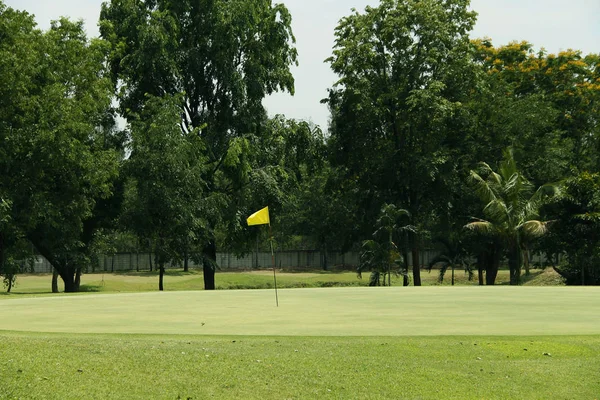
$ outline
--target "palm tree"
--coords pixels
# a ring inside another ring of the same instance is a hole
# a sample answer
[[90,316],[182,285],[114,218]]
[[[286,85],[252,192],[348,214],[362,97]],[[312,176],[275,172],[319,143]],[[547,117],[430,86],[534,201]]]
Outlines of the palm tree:
[[436,266],[440,266],[438,281],[442,283],[448,269],[451,269],[451,284],[455,285],[455,268],[462,268],[468,275],[470,281],[472,280],[474,275],[472,265],[470,261],[470,255],[464,247],[462,243],[459,239],[451,238],[438,238],[437,240],[445,246],[446,250],[432,259],[429,263],[428,267],[429,273]]
[[403,217],[410,217],[410,213],[406,210],[397,208],[394,204],[384,204],[380,212],[380,215],[376,222],[376,229],[373,235],[373,239],[364,241],[362,246],[361,257],[361,263],[357,271],[360,278],[363,270],[368,269],[373,271],[370,284],[377,287],[379,284],[379,276],[383,274],[383,284],[386,285],[386,277],[387,279],[387,285],[391,287],[391,268],[392,264],[403,264],[402,256],[399,255],[398,249],[393,240],[394,233],[403,233],[407,231],[413,231],[414,227],[402,223]]
[[535,191],[533,186],[517,168],[513,155],[512,149],[506,149],[504,153],[504,158],[497,173],[486,163],[481,163],[479,172],[471,171],[470,178],[480,198],[485,204],[483,211],[484,219],[477,219],[464,227],[494,239],[494,243],[502,245],[507,252],[510,272],[510,285],[518,285],[520,281],[522,262],[522,250],[525,243],[546,233],[547,229],[547,222],[539,220],[539,209],[545,197],[555,194],[557,190],[556,185],[544,185]]

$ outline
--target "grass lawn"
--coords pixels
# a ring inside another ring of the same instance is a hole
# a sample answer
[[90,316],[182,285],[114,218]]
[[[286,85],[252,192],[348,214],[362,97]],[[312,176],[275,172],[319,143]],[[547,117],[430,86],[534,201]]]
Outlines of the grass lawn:
[[[82,290],[86,292],[127,292],[156,291],[158,287],[158,272],[149,272],[102,273],[86,274],[82,275]],[[364,272],[362,279],[358,279],[356,273],[347,271],[339,272],[314,271],[316,272],[277,272],[277,279],[278,287],[285,288],[360,286],[368,286],[369,274]],[[273,271],[263,271],[239,272],[218,272],[216,276],[216,289],[265,289],[273,287]],[[203,278],[201,270],[191,270],[187,273],[177,270],[167,270],[164,283],[166,291],[197,290],[203,289]],[[11,290],[13,295],[27,295],[49,293],[51,286],[51,275],[45,274],[36,275],[17,275],[17,285]],[[531,276],[523,276],[523,284],[532,286],[561,285],[563,281],[553,270],[532,270]],[[438,271],[434,270],[430,273],[422,270],[422,281],[424,286],[451,286],[450,271],[442,284],[438,280]],[[476,279],[469,281],[464,271],[456,271],[455,278],[457,286],[474,286],[478,284]],[[502,270],[498,273],[497,285],[507,285],[509,281],[508,271]],[[392,286],[401,286],[403,280],[399,277],[393,277]],[[62,280],[59,278],[59,290],[63,290]],[[0,290],[0,301],[4,293]]]
[[[105,293],[41,296],[18,294],[0,296],[0,399],[97,399],[101,398],[134,399],[318,399],[597,399],[600,392],[600,322],[596,308],[600,301],[600,287],[508,287],[447,286],[374,288],[352,287],[285,289],[279,291],[280,308],[275,306],[274,290],[182,291],[131,293],[113,293],[118,281],[131,292],[157,277],[140,275],[105,275]],[[176,273],[167,277],[166,284],[176,287],[187,279],[199,279],[197,274]],[[21,291],[36,294],[36,283],[23,278]],[[315,279],[332,279],[317,273]],[[48,286],[48,276],[38,282]]]
[[5,333],[0,336],[0,398],[7,399],[267,399],[595,399],[600,391],[600,337],[491,337],[487,336],[381,337],[298,337],[198,336],[21,334]]
[[341,336],[496,335],[555,335],[600,334],[600,320],[597,313],[597,306],[600,302],[600,288],[592,287],[483,287],[379,287],[284,289],[279,291],[280,308],[275,306],[274,290],[185,291],[108,294],[61,295],[50,297],[11,297],[0,301],[0,318],[3,330],[46,332],[171,334],[234,335]]

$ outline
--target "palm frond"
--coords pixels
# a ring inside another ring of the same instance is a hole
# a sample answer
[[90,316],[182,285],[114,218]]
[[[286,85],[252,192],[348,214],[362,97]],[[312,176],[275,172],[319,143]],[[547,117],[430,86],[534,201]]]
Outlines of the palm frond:
[[400,232],[406,232],[417,233],[417,227],[413,225],[405,225],[398,228],[399,233]]
[[561,194],[561,188],[559,184],[550,183],[540,186],[534,194],[531,199],[536,202],[541,202],[548,198],[552,198]]
[[427,268],[429,272],[431,271],[433,267],[437,264],[450,264],[452,261],[449,257],[443,254],[442,254],[433,258],[429,263]]
[[521,215],[519,216],[519,220],[524,221],[531,220],[537,218],[539,215],[539,210],[540,206],[538,202],[529,200],[529,201],[524,202],[523,206],[521,208]]
[[600,221],[600,212],[587,212],[589,213],[581,214],[577,214],[573,216],[574,219],[589,222],[596,222]]
[[517,168],[512,148],[508,147],[503,152],[503,159],[500,165],[499,169],[502,176],[506,179],[511,176],[517,172]]
[[485,180],[475,171],[471,170],[470,173],[470,180],[475,188],[478,195],[484,202],[488,202],[496,199],[497,197],[493,188],[489,183]]
[[500,200],[501,199],[497,199],[492,201],[487,204],[483,211],[486,216],[492,221],[503,224],[507,222],[509,218],[510,212],[509,208],[504,201]]
[[475,232],[480,233],[485,235],[495,233],[495,229],[496,230],[494,226],[491,222],[483,220],[478,220],[465,225],[464,228],[471,230]]
[[541,221],[537,220],[529,220],[517,226],[517,229],[526,235],[530,237],[539,237],[544,235],[547,231],[547,226],[546,222]]
[[498,187],[499,187],[502,185],[503,179],[501,175],[493,171],[492,170],[490,174],[488,177],[488,181],[494,185]]

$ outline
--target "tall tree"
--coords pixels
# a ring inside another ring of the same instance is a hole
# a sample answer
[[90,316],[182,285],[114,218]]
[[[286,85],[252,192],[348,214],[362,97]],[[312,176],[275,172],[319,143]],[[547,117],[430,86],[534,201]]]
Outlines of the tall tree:
[[567,284],[600,285],[600,174],[584,172],[576,176],[570,178],[565,181],[560,195],[548,207],[549,214],[554,218],[554,222],[551,226],[551,233],[555,238],[559,248],[565,250],[567,263],[556,270],[566,278]]
[[111,199],[118,170],[118,153],[108,138],[112,133],[106,128],[111,122],[111,85],[104,72],[105,46],[101,40],[87,41],[82,22],[72,22],[66,19],[53,22],[49,31],[43,33],[36,29],[33,17],[7,8],[0,4],[1,29],[5,30],[1,44],[3,71],[2,78],[11,79],[2,88],[0,135],[2,174],[0,178],[3,187],[13,205],[11,220],[20,230],[51,263],[65,282],[65,291],[71,292],[79,290],[79,275],[89,260],[88,245],[101,214],[100,207]]
[[186,247],[204,239],[206,221],[203,217],[206,211],[207,199],[203,198],[205,184],[202,179],[205,166],[201,140],[195,132],[184,135],[179,127],[180,117],[180,99],[167,97],[161,98],[148,98],[143,114],[132,125],[132,153],[125,167],[129,178],[126,204],[125,208],[129,213],[127,220],[131,223],[130,229],[141,238],[150,239],[155,243],[154,249],[159,271],[159,290],[163,290],[163,280],[166,263],[181,260]]
[[473,41],[476,63],[480,65],[487,76],[487,83],[496,90],[483,94],[487,98],[493,98],[494,102],[481,98],[477,100],[479,110],[487,109],[491,111],[481,117],[481,121],[484,127],[494,124],[505,132],[501,137],[506,146],[511,145],[521,162],[521,167],[538,183],[554,181],[569,173],[569,168],[574,167],[580,170],[598,167],[597,149],[600,143],[600,134],[598,121],[600,90],[598,82],[600,78],[600,56],[596,54],[583,55],[580,51],[570,50],[562,51],[557,54],[549,54],[542,50],[535,52],[532,44],[525,41],[494,47],[489,39]]
[[[555,194],[556,188],[551,185],[543,186],[534,191],[534,187],[517,168],[511,149],[505,151],[504,158],[497,173],[486,163],[480,164],[480,171],[471,171],[471,181],[477,192],[484,203],[483,213],[486,219],[479,219],[466,225],[466,228],[493,238],[494,244],[503,246],[507,250],[510,273],[510,284],[515,285],[520,284],[523,246],[527,239],[541,236],[547,232],[547,223],[538,219],[542,202],[547,196]],[[497,264],[491,264],[488,268],[487,275],[495,277],[497,273]]]
[[[459,134],[453,120],[461,108],[469,87],[474,78],[470,55],[468,34],[475,22],[475,13],[469,11],[469,0],[383,0],[378,7],[367,7],[363,14],[356,11],[341,20],[335,32],[336,41],[332,57],[328,60],[334,72],[340,76],[326,101],[330,107],[332,115],[330,144],[333,165],[342,169],[346,179],[356,185],[359,195],[356,201],[364,212],[357,216],[361,222],[360,234],[365,234],[376,219],[382,204],[386,202],[400,204],[411,212],[415,226],[422,232],[426,229],[434,196],[433,189],[440,178],[440,170],[446,168],[450,161],[446,145],[452,136]],[[419,230],[411,234],[414,285],[421,285],[419,252],[422,239]]]
[[37,56],[41,42],[41,32],[35,28],[35,22],[32,15],[7,7],[0,0],[0,69],[0,135],[0,274],[9,288],[14,281],[15,268],[11,261],[16,254],[19,240],[23,237],[24,233],[18,226],[15,213],[19,209],[14,207],[14,199],[17,194],[17,188],[11,185],[9,174],[15,161],[15,136],[18,130],[24,127],[25,110],[28,92],[33,89],[32,79],[37,68]]
[[[166,1],[114,0],[103,4],[100,19],[100,32],[112,45],[110,62],[122,113],[128,119],[143,109],[147,94],[159,96],[182,94],[180,106],[180,128],[183,133],[197,132],[203,144],[208,168],[202,178],[208,194],[219,195],[228,202],[233,201],[234,195],[247,180],[247,165],[243,165],[244,157],[234,157],[245,145],[245,135],[259,133],[265,114],[261,99],[277,90],[295,91],[290,66],[296,63],[296,51],[293,46],[294,38],[291,29],[291,15],[283,4],[272,4],[270,0],[236,0]],[[211,209],[207,216],[207,239],[203,246],[205,257],[204,269],[205,289],[214,289],[214,274],[216,262],[215,230],[218,225],[235,214],[227,213],[229,206]]]

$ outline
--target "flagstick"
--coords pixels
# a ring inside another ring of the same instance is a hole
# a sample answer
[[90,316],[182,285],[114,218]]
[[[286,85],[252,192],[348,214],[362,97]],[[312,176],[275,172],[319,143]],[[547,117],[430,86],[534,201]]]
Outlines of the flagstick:
[[271,247],[272,259],[273,269],[274,279],[274,283],[276,298],[276,304],[278,308],[278,295],[277,288],[276,273],[275,269],[276,267],[274,255],[273,246],[273,239],[271,227],[270,222],[269,225],[270,241]]

